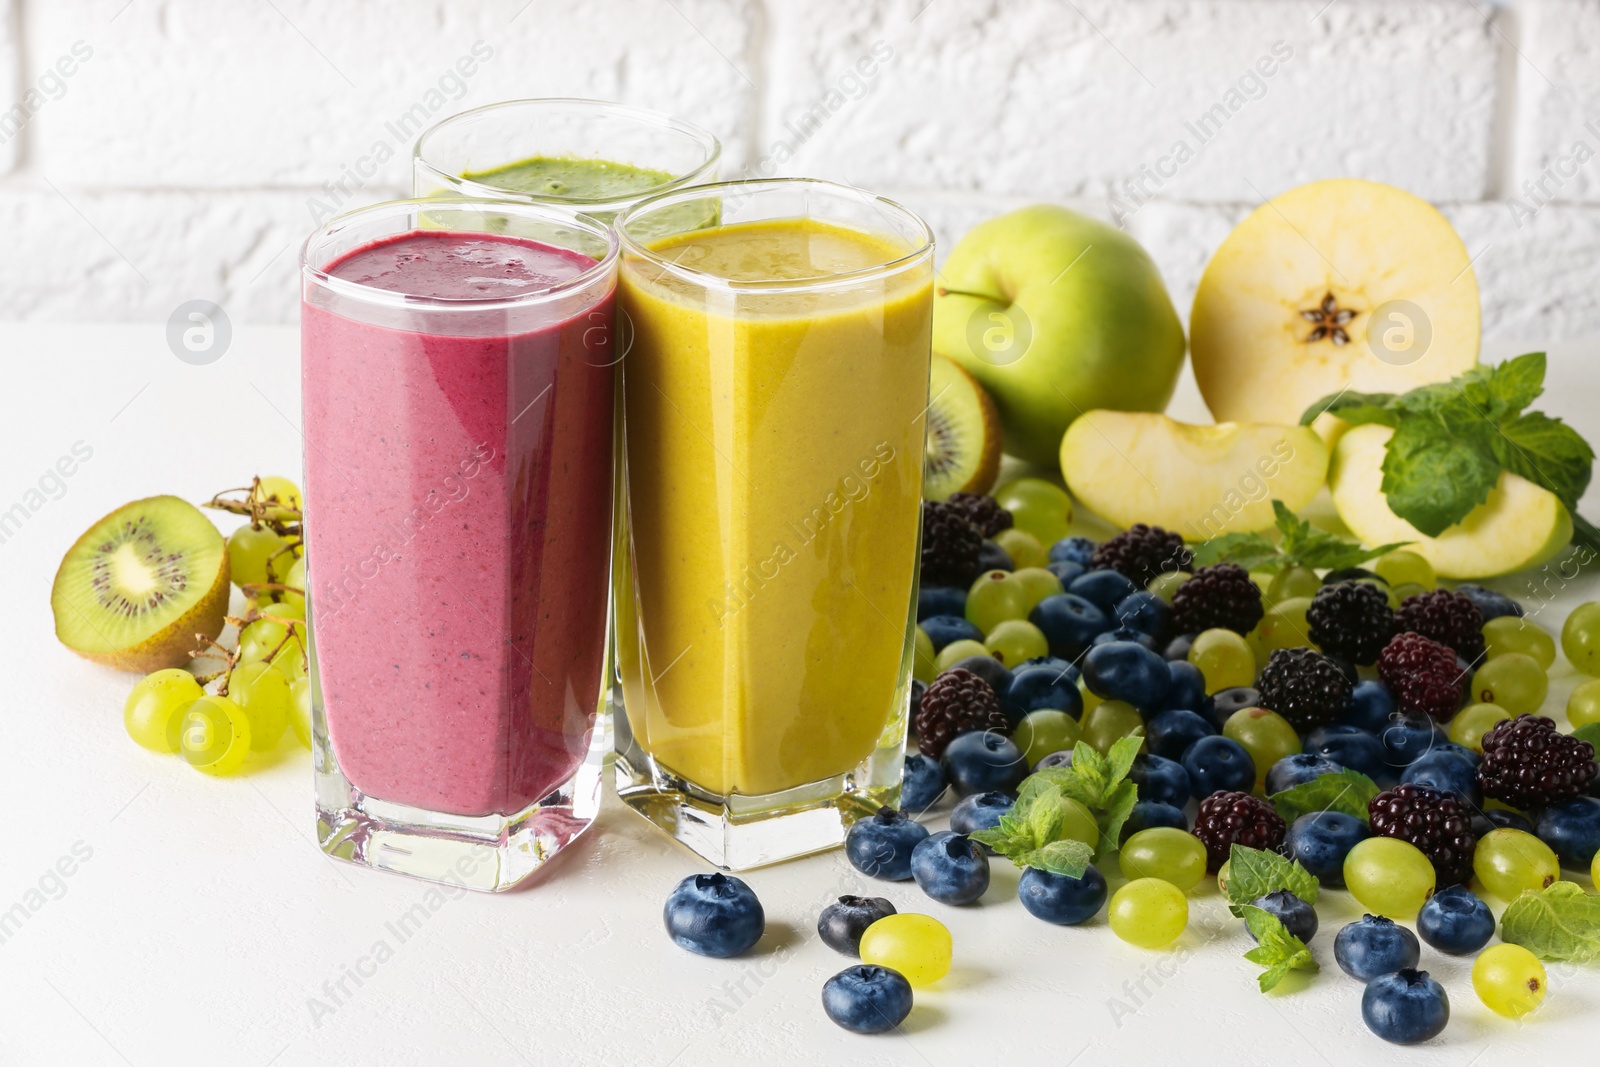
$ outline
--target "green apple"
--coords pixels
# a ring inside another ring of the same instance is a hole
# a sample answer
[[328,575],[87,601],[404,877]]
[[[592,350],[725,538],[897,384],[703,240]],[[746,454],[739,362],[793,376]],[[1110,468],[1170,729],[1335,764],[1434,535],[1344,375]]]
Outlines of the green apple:
[[1088,410],[1066,431],[1059,449],[1063,475],[1073,496],[1097,514],[1125,528],[1139,521],[1164,527],[1193,542],[1227,533],[1257,531],[1274,526],[1273,498],[1298,512],[1314,498],[1323,486],[1330,455],[1320,436],[1309,427],[1259,423],[1186,424],[1160,414]]
[[1382,468],[1392,428],[1371,424],[1353,427],[1339,438],[1330,468],[1329,483],[1332,499],[1342,521],[1365,544],[1408,542],[1407,548],[1425,558],[1441,578],[1472,579],[1491,577],[1539,566],[1561,551],[1571,540],[1573,527],[1569,512],[1554,494],[1510,472],[1502,472],[1488,499],[1434,539],[1426,536],[1390,510],[1382,492]]
[[1134,239],[1113,226],[1055,205],[1035,205],[992,219],[973,228],[951,252],[940,273],[934,311],[933,348],[964,366],[992,396],[1000,413],[1006,452],[1037,465],[1056,463],[1063,432],[1082,412],[1094,409],[1161,411],[1170,399],[1186,352],[1183,330],[1154,262]]

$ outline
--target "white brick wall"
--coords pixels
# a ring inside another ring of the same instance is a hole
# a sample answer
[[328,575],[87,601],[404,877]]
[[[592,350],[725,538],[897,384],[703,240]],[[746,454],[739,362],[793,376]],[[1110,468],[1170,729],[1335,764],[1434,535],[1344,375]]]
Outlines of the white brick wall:
[[[1228,229],[1263,197],[1319,176],[1356,175],[1394,182],[1442,205],[1478,259],[1488,335],[1525,340],[1600,336],[1600,155],[1600,27],[1600,0],[1524,0],[1499,8],[1479,0],[645,0],[554,4],[514,0],[0,0],[0,87],[25,108],[26,123],[0,147],[0,225],[8,237],[0,264],[0,319],[161,319],[187,298],[213,298],[242,321],[292,321],[296,312],[295,247],[313,223],[308,201],[380,145],[392,153],[348,204],[405,193],[412,134],[397,137],[385,124],[438,91],[437,116],[511,96],[576,95],[612,98],[674,112],[713,129],[726,144],[725,173],[814,174],[884,191],[926,214],[946,246],[986,215],[1036,200],[1055,200],[1122,223],[1152,250],[1183,313],[1204,263]],[[476,70],[458,81],[440,79],[477,45]]]

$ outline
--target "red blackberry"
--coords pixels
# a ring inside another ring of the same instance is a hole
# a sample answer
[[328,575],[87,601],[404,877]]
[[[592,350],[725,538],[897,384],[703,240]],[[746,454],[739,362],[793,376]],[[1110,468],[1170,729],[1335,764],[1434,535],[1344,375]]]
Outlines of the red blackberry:
[[1395,694],[1401,713],[1423,713],[1438,721],[1448,720],[1460,707],[1465,693],[1465,680],[1453,649],[1417,633],[1407,631],[1396,634],[1384,648],[1378,659],[1377,668],[1381,678]]
[[1384,592],[1369,582],[1344,581],[1321,586],[1307,609],[1308,637],[1325,651],[1360,665],[1372,665],[1395,632],[1395,617]]
[[1259,674],[1256,685],[1259,695],[1259,706],[1278,713],[1302,734],[1342,718],[1350,709],[1352,685],[1344,670],[1327,656],[1308,648],[1275,649]]
[[1483,619],[1480,609],[1470,597],[1445,589],[1437,589],[1406,597],[1395,616],[1397,629],[1415,632],[1449,647],[1472,664],[1484,655],[1485,643],[1482,633]]
[[983,538],[992,538],[998,533],[1013,526],[1013,517],[1011,512],[999,506],[994,498],[985,494],[954,492],[947,498],[946,503],[958,507],[978,529]]
[[1193,633],[1215,628],[1227,628],[1245,636],[1259,623],[1264,614],[1261,593],[1245,569],[1236,564],[1224,562],[1201,568],[1175,591],[1173,600],[1175,632]]
[[978,675],[963,668],[952,668],[940,674],[924,691],[913,719],[920,752],[935,759],[939,758],[950,741],[959,734],[974,730],[991,730],[1009,734],[1010,728],[994,690]]
[[1484,794],[1521,810],[1539,808],[1585,794],[1597,775],[1595,749],[1591,743],[1557,732],[1554,721],[1547,717],[1522,714],[1498,723],[1482,737],[1483,756],[1478,768],[1478,782]]
[[1257,849],[1277,851],[1281,847],[1285,833],[1285,822],[1267,802],[1242,792],[1218,791],[1201,800],[1192,833],[1206,846],[1208,872],[1215,873],[1229,858],[1231,847],[1235,843]]
[[959,505],[928,501],[922,505],[921,575],[923,582],[930,585],[947,585],[965,588],[974,578],[984,537]]
[[1380,793],[1370,801],[1368,807],[1371,833],[1375,835],[1406,840],[1426,854],[1435,869],[1438,888],[1467,883],[1473,872],[1472,861],[1477,839],[1471,830],[1471,814],[1466,802],[1457,794],[1420,785],[1404,784]]
[[1169,532],[1160,527],[1140,523],[1096,546],[1091,557],[1091,568],[1116,570],[1142,588],[1158,575],[1171,571],[1193,571],[1193,556],[1180,535]]

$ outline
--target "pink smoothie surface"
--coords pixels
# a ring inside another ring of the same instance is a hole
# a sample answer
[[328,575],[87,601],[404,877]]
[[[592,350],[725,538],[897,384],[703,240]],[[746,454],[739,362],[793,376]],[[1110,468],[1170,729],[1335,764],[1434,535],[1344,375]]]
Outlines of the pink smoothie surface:
[[[587,749],[602,680],[610,541],[613,374],[609,349],[613,309],[611,290],[553,309],[372,312],[360,302],[309,290],[301,313],[308,567],[314,647],[329,738],[343,774],[367,797],[458,815],[513,814],[546,796],[575,772]],[[515,237],[419,230],[358,248],[322,268],[333,277],[407,295],[468,300],[541,293],[594,267],[594,261],[578,253]]]

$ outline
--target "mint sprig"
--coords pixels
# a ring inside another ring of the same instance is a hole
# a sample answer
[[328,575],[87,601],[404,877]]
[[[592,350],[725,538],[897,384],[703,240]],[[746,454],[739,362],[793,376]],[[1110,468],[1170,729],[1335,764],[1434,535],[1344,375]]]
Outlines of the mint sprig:
[[1259,989],[1264,993],[1273,989],[1292,971],[1318,972],[1320,967],[1303,941],[1291,933],[1277,917],[1261,908],[1246,904],[1242,909],[1242,916],[1257,941],[1256,946],[1244,954],[1245,959],[1266,968],[1258,978]]
[[1404,542],[1384,545],[1369,549],[1324,531],[1318,530],[1299,518],[1281,500],[1272,501],[1279,538],[1276,542],[1260,532],[1224,534],[1194,547],[1195,565],[1207,565],[1219,562],[1233,562],[1250,571],[1276,572],[1295,566],[1316,569],[1339,569],[1356,566],[1403,546]]
[[1276,853],[1235,844],[1231,846],[1226,893],[1232,914],[1237,917],[1245,915],[1244,909],[1263,895],[1285,888],[1309,904],[1315,904],[1320,888],[1318,880],[1299,863]]
[[1573,730],[1571,735],[1580,740],[1588,741],[1600,751],[1600,722],[1592,722],[1583,725]]
[[1307,813],[1335,811],[1354,816],[1367,823],[1369,803],[1380,791],[1377,785],[1367,776],[1347,768],[1321,775],[1313,780],[1273,794],[1267,799],[1287,825]]
[[1026,781],[1017,799],[994,828],[973,832],[970,837],[1013,861],[1019,867],[1032,867],[1073,878],[1082,878],[1095,852],[1087,843],[1062,836],[1065,796],[1058,786],[1035,775]]
[[1035,779],[1056,786],[1063,795],[1081,803],[1095,815],[1099,834],[1098,856],[1102,857],[1118,848],[1121,829],[1137,800],[1137,785],[1126,777],[1143,742],[1141,736],[1129,736],[1115,741],[1105,756],[1084,741],[1075,744],[1071,766],[1037,772],[1024,782],[1024,789]]
[[1577,539],[1600,551],[1600,531],[1578,514],[1576,506],[1591,478],[1595,452],[1582,436],[1558,419],[1524,409],[1542,394],[1546,367],[1545,353],[1535,351],[1494,366],[1477,366],[1447,382],[1424,385],[1404,394],[1342,392],[1316,402],[1302,415],[1304,426],[1326,411],[1354,424],[1376,423],[1394,428],[1383,464],[1382,491],[1391,510],[1427,536],[1436,537],[1485,501],[1504,470],[1517,474],[1556,495],[1571,514]]
[[1501,936],[1504,941],[1521,945],[1543,960],[1586,962],[1600,958],[1600,896],[1588,894],[1577,883],[1558,880],[1543,890],[1525,890],[1506,908],[1501,921]]

